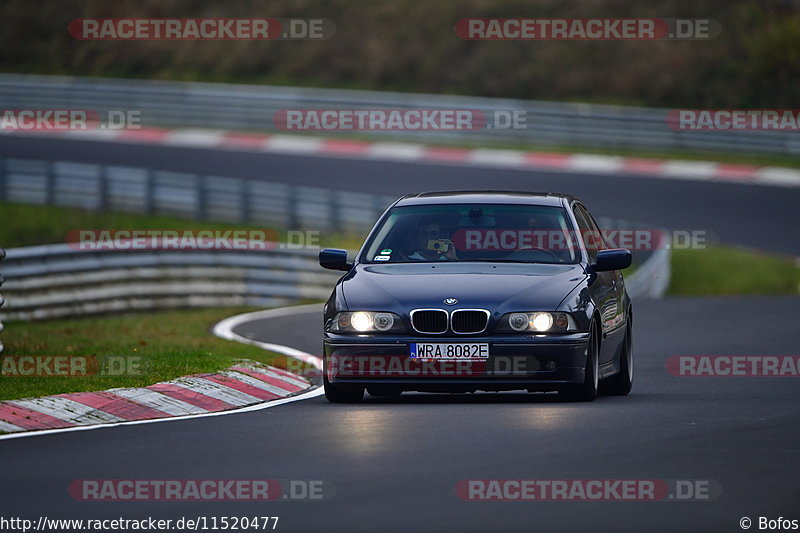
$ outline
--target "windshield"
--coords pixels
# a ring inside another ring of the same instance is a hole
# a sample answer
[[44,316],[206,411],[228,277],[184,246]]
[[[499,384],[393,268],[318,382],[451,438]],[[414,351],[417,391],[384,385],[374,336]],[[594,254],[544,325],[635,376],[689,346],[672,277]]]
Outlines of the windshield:
[[377,263],[460,261],[515,262],[561,264],[578,262],[580,254],[572,236],[573,232],[563,207],[517,205],[453,204],[449,205],[431,205],[394,208],[369,241],[361,258],[362,263]]

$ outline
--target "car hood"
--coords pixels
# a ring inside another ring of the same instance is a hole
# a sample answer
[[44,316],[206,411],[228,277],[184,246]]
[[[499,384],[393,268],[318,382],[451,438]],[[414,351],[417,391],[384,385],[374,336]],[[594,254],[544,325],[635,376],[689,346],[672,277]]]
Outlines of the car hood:
[[342,281],[343,295],[348,308],[352,310],[375,310],[392,311],[404,314],[410,309],[430,307],[445,308],[444,299],[455,298],[459,301],[451,308],[484,308],[501,313],[525,310],[555,310],[562,300],[581,282],[587,278],[583,266],[579,264],[560,265],[510,263],[442,263],[407,264],[359,265]]

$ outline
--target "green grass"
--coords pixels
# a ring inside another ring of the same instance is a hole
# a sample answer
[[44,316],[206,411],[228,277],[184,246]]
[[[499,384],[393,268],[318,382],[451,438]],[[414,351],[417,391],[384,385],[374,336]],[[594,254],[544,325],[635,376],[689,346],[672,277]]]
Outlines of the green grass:
[[[0,247],[8,248],[46,244],[65,243],[69,230],[92,229],[184,230],[234,230],[241,229],[274,230],[279,240],[286,241],[286,230],[275,228],[267,228],[253,224],[201,221],[170,216],[91,211],[69,207],[29,205],[12,203],[0,203]],[[358,248],[366,235],[328,233],[319,235],[319,245],[325,247]]]
[[[483,139],[479,141],[470,141],[464,138],[449,142],[444,139],[437,141],[435,145],[459,148],[491,148],[539,152],[572,154],[577,153],[651,159],[668,159],[762,166],[775,166],[793,168],[800,168],[800,159],[794,155],[766,153],[698,150],[680,150],[603,147],[593,147],[570,145],[550,145],[527,142],[511,142],[505,139],[494,142]],[[292,135],[333,138],[341,140],[381,141],[406,142],[414,144],[414,140],[408,137],[371,134],[367,132],[351,133],[298,132],[291,132]]]
[[0,378],[0,400],[41,396],[70,392],[103,390],[116,387],[140,387],[190,374],[212,372],[228,367],[237,359],[249,359],[284,366],[284,357],[259,348],[217,338],[210,333],[209,328],[218,321],[234,314],[254,310],[251,308],[225,308],[201,310],[177,310],[113,316],[90,317],[36,322],[9,322],[2,335],[5,348],[2,358],[18,355],[76,355],[95,356],[99,359],[110,356],[123,357],[139,357],[138,365],[142,372],[127,372],[120,375],[18,377],[5,375]]
[[671,255],[672,280],[667,294],[677,296],[721,295],[788,294],[800,294],[800,266],[791,258],[767,254],[746,249],[719,246],[701,250],[676,250]]

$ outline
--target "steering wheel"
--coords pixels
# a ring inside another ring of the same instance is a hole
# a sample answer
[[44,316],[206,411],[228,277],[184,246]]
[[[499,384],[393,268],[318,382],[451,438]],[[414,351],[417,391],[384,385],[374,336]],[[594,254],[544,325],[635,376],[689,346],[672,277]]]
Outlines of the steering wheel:
[[507,259],[513,259],[515,260],[520,259],[520,256],[524,257],[526,253],[535,252],[539,252],[547,254],[551,257],[557,262],[561,262],[561,258],[556,254],[549,250],[537,247],[531,247],[529,248],[519,249],[508,256]]

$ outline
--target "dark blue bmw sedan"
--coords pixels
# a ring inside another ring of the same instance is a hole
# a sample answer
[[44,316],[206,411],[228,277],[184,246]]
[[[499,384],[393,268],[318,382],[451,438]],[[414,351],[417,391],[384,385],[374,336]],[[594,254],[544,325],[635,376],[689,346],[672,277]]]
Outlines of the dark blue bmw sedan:
[[356,402],[363,398],[365,390],[376,396],[399,396],[403,391],[458,392],[517,390],[554,391],[572,400],[591,401],[599,394],[626,395],[631,389],[633,376],[632,309],[621,271],[630,265],[632,255],[628,249],[610,249],[592,216],[579,200],[569,195],[488,191],[422,193],[401,197],[381,216],[352,263],[344,250],[322,249],[319,263],[325,268],[345,271],[324,308],[324,389],[330,402]]

